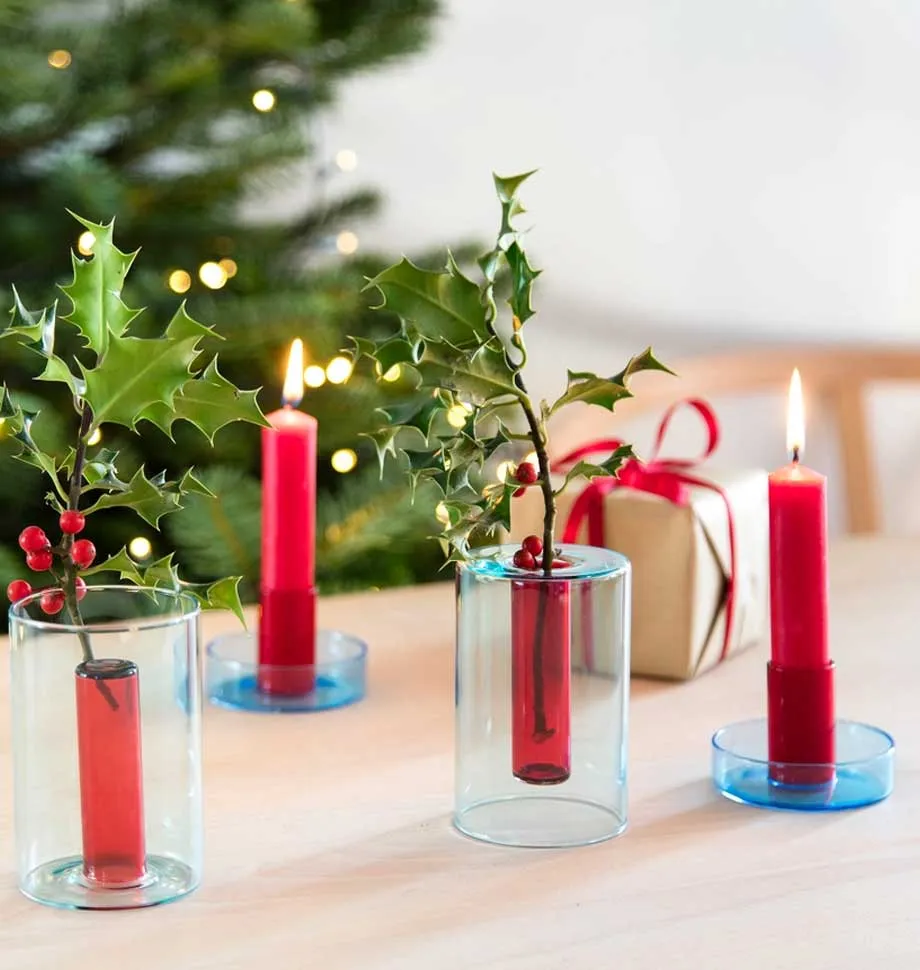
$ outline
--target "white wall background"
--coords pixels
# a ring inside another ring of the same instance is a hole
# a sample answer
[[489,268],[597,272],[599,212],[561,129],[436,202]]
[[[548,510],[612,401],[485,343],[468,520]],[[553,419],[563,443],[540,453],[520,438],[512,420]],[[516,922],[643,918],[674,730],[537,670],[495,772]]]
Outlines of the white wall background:
[[[530,332],[537,387],[552,392],[567,366],[616,367],[626,352],[650,341],[668,358],[715,348],[779,341],[920,343],[920,0],[579,0],[563,5],[547,0],[450,0],[435,44],[415,61],[350,83],[327,131],[328,148],[354,148],[360,167],[340,184],[364,180],[382,186],[389,200],[384,215],[373,226],[357,227],[363,243],[407,250],[466,237],[489,238],[496,222],[489,173],[541,168],[525,190],[536,263],[546,268],[539,293],[540,314]],[[899,393],[895,403],[874,400],[890,524],[920,526],[912,501],[920,475],[920,403]],[[782,403],[778,400],[731,407],[723,459],[775,464],[782,456]],[[829,429],[819,422],[811,431],[813,463],[837,464]]]

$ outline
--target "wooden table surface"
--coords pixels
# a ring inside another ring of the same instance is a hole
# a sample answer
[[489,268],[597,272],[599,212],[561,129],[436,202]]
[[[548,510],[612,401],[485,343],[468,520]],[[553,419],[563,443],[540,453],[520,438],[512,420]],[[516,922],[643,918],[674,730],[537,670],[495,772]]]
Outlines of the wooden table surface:
[[[332,713],[282,717],[207,710],[205,721],[206,859],[203,885],[193,896],[164,907],[124,913],[63,913],[26,901],[14,886],[8,717],[0,722],[0,970],[209,970],[213,968],[397,970],[587,968],[670,970],[895,970],[920,966],[920,542],[885,540],[846,541],[832,551],[832,626],[840,715],[882,725],[899,741],[895,792],[887,802],[864,811],[824,816],[767,812],[728,803],[716,795],[709,780],[709,735],[721,724],[763,713],[766,650],[752,650],[688,686],[634,681],[631,706],[630,827],[623,837],[597,846],[566,851],[501,849],[467,840],[451,830],[453,590],[447,585],[327,599],[321,604],[321,623],[351,630],[370,640],[370,695],[359,705]],[[204,625],[206,637],[229,623],[225,617],[208,617]],[[8,675],[2,664],[0,703],[7,707]]]

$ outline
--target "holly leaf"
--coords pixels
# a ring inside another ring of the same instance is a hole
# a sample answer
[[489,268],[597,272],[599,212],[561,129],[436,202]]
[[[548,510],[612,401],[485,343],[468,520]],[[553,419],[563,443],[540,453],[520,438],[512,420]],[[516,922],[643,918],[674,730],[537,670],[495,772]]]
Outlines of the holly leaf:
[[424,433],[417,427],[413,425],[389,425],[372,432],[360,435],[369,439],[375,444],[382,474],[384,469],[387,455],[397,458],[403,453],[428,449],[429,443]]
[[508,364],[503,352],[487,345],[482,347],[474,354],[462,354],[441,344],[426,344],[420,361],[413,366],[421,378],[421,385],[425,387],[446,388],[478,405],[483,405],[495,399],[511,395],[518,396],[519,392],[514,383],[514,371]]
[[245,619],[239,593],[239,585],[242,577],[236,576],[224,578],[212,583],[205,583],[197,584],[182,582],[181,587],[182,591],[190,593],[199,603],[203,609],[224,609],[232,611],[245,626]]
[[76,220],[94,235],[93,256],[83,259],[72,252],[73,282],[60,288],[72,301],[72,310],[63,318],[77,328],[87,344],[101,359],[107,354],[111,337],[123,334],[129,324],[142,311],[129,308],[121,299],[121,293],[126,275],[137,253],[123,253],[115,246],[113,240],[114,220],[105,225],[93,223],[71,212]]
[[210,489],[193,474],[194,470],[190,468],[186,470],[177,485],[177,490],[180,496],[187,494],[198,494],[210,498],[216,498],[215,493]]
[[10,322],[0,330],[0,337],[16,337],[23,345],[40,342],[43,353],[52,353],[54,348],[56,315],[56,302],[49,307],[40,311],[30,311],[24,305],[15,286],[12,286],[13,306],[10,310]]
[[106,572],[117,572],[120,578],[131,582],[139,586],[144,585],[144,580],[136,564],[124,546],[119,552],[88,569],[82,571],[82,576],[91,576]]
[[73,397],[78,398],[83,396],[86,391],[85,381],[73,374],[65,361],[53,353],[47,353],[45,367],[41,374],[37,375],[36,379],[42,381],[63,383],[68,387]]
[[265,427],[269,426],[257,402],[258,390],[241,390],[219,373],[217,359],[213,358],[201,376],[188,381],[182,385],[171,404],[160,402],[147,407],[139,417],[151,422],[172,437],[172,425],[178,420],[184,420],[193,425],[213,444],[215,436],[219,430],[228,424],[237,421],[244,421]]
[[173,561],[175,553],[170,553],[145,567],[142,573],[142,585],[150,587],[163,587],[173,590],[180,590],[181,584],[178,574],[178,568]]
[[180,508],[178,494],[166,486],[165,481],[157,482],[146,477],[142,466],[137,471],[125,488],[102,495],[84,514],[88,515],[107,508],[124,507],[132,508],[138,515],[151,525],[156,528],[161,517]]
[[630,359],[625,368],[611,379],[614,382],[626,386],[628,379],[636,373],[643,371],[660,371],[671,376],[677,375],[655,357],[650,346],[640,354]]
[[[87,459],[84,465],[83,474],[88,489],[98,488],[103,489],[115,489],[123,491],[129,489],[129,484],[120,480],[117,475],[116,462],[119,453],[107,448],[102,448],[93,456]],[[68,455],[67,461],[71,474],[73,457],[72,451]]]
[[178,391],[189,379],[191,364],[197,353],[198,336],[176,339],[167,337],[153,338],[121,337],[110,335],[108,350],[95,367],[89,368],[80,363],[86,386],[85,396],[92,406],[94,419],[93,429],[104,423],[120,424],[134,430],[141,417],[150,420],[167,433],[172,421],[165,428],[158,421],[173,417],[170,409],[158,414],[152,406],[162,403],[171,409]]
[[440,272],[423,270],[404,258],[401,262],[385,270],[369,281],[368,287],[376,287],[383,296],[383,305],[409,324],[426,340],[445,341],[457,347],[470,346],[489,338],[485,311],[478,286],[455,268]]
[[535,314],[531,303],[533,283],[539,275],[541,271],[533,269],[530,265],[526,254],[520,244],[515,240],[506,251],[506,257],[511,273],[512,291],[508,301],[515,319],[515,332],[530,318]]
[[674,375],[672,371],[656,359],[650,347],[646,350],[630,359],[625,368],[611,378],[601,378],[591,372],[580,372],[568,371],[568,386],[566,392],[551,406],[550,413],[554,413],[567,404],[578,402],[600,406],[612,412],[619,400],[633,396],[628,387],[629,378],[642,371],[655,370]]
[[213,327],[203,324],[195,320],[188,314],[184,300],[174,314],[164,333],[169,339],[182,340],[194,337],[201,339],[209,337],[223,340],[221,336],[214,331]]
[[595,463],[582,460],[576,463],[566,474],[563,484],[554,491],[554,495],[558,496],[566,489],[571,482],[579,478],[590,480],[599,477],[614,477],[625,462],[636,457],[631,445],[621,445],[608,458],[601,462]]

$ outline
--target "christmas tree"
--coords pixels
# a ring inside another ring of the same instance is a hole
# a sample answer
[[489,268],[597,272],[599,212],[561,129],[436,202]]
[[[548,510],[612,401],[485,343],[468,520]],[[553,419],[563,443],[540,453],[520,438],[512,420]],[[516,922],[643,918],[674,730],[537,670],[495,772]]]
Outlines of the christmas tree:
[[[418,393],[395,366],[380,383],[372,372],[351,373],[344,334],[378,336],[393,324],[370,310],[376,296],[363,286],[387,261],[357,251],[356,225],[378,205],[375,192],[356,187],[355,154],[318,143],[312,123],[331,105],[339,80],[420,49],[428,36],[438,2],[431,0],[110,0],[92,5],[43,0],[0,0],[0,210],[0,310],[13,304],[12,283],[28,308],[59,298],[62,317],[70,303],[56,287],[72,274],[59,255],[69,242],[84,258],[93,255],[93,233],[78,234],[68,208],[102,224],[116,216],[120,246],[144,251],[124,296],[130,305],[148,307],[147,319],[168,320],[179,300],[220,335],[221,369],[240,388],[262,387],[258,400],[266,412],[277,407],[288,346],[302,336],[308,352],[306,408],[320,420],[318,578],[324,590],[410,582],[436,575],[439,555],[426,536],[438,529],[424,495],[412,505],[402,478],[395,472],[380,479],[374,444],[361,436],[379,424],[374,408],[404,403]],[[259,430],[233,424],[218,432],[214,451],[190,428],[176,426],[173,439],[143,423],[139,440],[115,426],[102,428],[100,445],[120,451],[123,475],[142,467],[150,474],[189,466],[224,499],[207,503],[190,494],[167,528],[186,576],[202,581],[232,573],[244,576],[243,596],[254,599],[259,573]],[[17,406],[38,413],[32,433],[46,451],[64,448],[74,416],[72,404],[55,384],[35,381],[44,364],[35,355],[10,343],[0,348],[3,377]],[[22,523],[48,521],[38,469],[9,461],[0,482],[0,588],[22,571],[16,541]],[[139,563],[157,557],[157,535],[139,530],[134,516],[100,515],[95,537],[103,555],[127,545]],[[244,219],[240,212],[270,186],[302,178],[310,170],[304,206],[282,221]],[[57,340],[76,339],[62,323]]]

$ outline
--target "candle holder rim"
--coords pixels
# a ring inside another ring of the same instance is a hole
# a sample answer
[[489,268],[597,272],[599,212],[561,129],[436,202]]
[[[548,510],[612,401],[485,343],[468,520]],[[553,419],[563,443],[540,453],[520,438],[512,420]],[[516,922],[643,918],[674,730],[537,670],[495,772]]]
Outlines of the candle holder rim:
[[[205,649],[207,660],[216,662],[225,668],[231,668],[241,672],[250,672],[260,669],[268,671],[287,671],[320,673],[332,667],[338,667],[344,664],[363,664],[366,660],[368,652],[368,643],[356,635],[344,631],[319,629],[317,633],[317,641],[329,641],[350,646],[351,650],[338,657],[318,660],[311,664],[290,664],[272,665],[259,663],[254,655],[254,651],[257,641],[253,631],[237,631],[220,634],[208,642]],[[221,648],[225,649],[230,644],[254,648],[252,659],[240,659],[221,652]]]
[[101,593],[121,593],[130,595],[153,594],[167,597],[184,607],[174,615],[139,616],[133,619],[120,619],[109,622],[78,624],[37,619],[25,613],[27,607],[34,606],[49,589],[58,591],[60,587],[52,587],[36,591],[9,606],[8,615],[11,626],[15,624],[37,631],[59,634],[105,634],[128,633],[141,628],[149,630],[184,624],[201,614],[201,606],[197,599],[186,591],[154,587],[114,584],[86,586],[86,597]]
[[575,582],[606,578],[627,573],[630,568],[630,561],[621,553],[602,547],[565,543],[559,545],[558,550],[561,555],[571,557],[575,560],[567,567],[554,570],[552,576],[546,576],[541,572],[519,568],[513,564],[512,557],[521,546],[512,542],[479,547],[471,551],[468,558],[458,562],[458,567],[485,577],[507,580],[525,580],[536,583]]
[[896,742],[891,734],[880,727],[846,719],[836,719],[835,724],[835,731],[841,729],[858,730],[862,733],[876,736],[882,744],[879,750],[873,754],[826,762],[805,763],[772,761],[767,757],[760,757],[742,753],[738,746],[732,747],[721,742],[720,738],[733,731],[766,723],[764,719],[756,718],[724,725],[714,732],[711,738],[711,745],[714,751],[752,766],[765,767],[774,766],[796,768],[836,768],[843,769],[869,765],[892,757],[896,749]]

